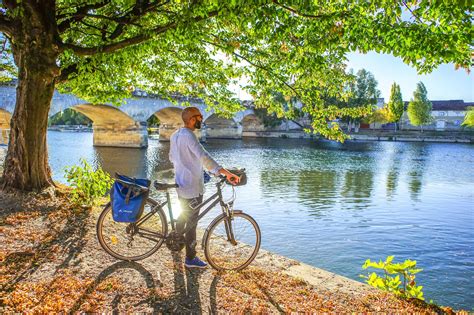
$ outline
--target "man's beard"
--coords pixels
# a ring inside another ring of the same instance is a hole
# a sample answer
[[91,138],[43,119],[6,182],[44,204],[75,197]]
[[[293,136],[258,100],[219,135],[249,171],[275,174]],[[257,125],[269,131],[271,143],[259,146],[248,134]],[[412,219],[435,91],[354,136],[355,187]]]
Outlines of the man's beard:
[[201,121],[196,120],[195,125],[194,123],[194,128],[197,129],[201,129],[202,124]]

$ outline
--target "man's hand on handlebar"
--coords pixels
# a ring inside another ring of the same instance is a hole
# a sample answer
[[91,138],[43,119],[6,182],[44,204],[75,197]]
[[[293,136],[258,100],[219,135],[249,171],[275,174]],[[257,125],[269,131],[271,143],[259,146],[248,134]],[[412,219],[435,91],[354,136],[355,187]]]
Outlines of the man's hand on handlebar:
[[240,181],[240,177],[230,172],[224,168],[223,168],[219,170],[219,174],[223,175],[228,179],[226,180],[234,185],[237,185]]

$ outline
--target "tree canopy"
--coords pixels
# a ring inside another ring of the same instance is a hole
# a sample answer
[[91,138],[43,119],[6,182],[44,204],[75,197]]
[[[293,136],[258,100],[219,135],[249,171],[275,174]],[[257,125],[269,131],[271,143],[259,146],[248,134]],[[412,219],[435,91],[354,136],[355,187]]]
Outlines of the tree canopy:
[[[344,87],[354,78],[345,71],[346,54],[351,51],[392,53],[422,73],[431,71],[440,64],[449,62],[468,70],[471,66],[472,22],[471,1],[456,1],[456,6],[448,1],[416,0],[345,1],[335,0],[322,1],[234,0],[225,1],[211,0],[3,0],[0,4],[0,30],[3,34],[0,72],[13,71],[13,76],[18,77],[17,101],[12,120],[9,147],[3,175],[5,185],[22,189],[39,188],[52,184],[48,166],[46,138],[47,116],[55,87],[93,103],[120,102],[138,88],[170,99],[176,94],[202,98],[209,107],[219,113],[229,114],[243,108],[232,87],[239,86],[253,96],[256,107],[262,107],[280,117],[294,114],[294,104],[302,104],[302,111],[311,116],[313,129],[331,139],[344,139],[338,125],[327,123],[339,117],[350,116],[355,118],[367,115],[371,110],[371,106],[342,108],[326,102],[324,96],[348,100],[348,92]],[[281,95],[287,102],[283,104],[274,95]],[[13,61],[18,68],[11,67]]]
[[[366,52],[370,50],[393,54],[422,72],[429,72],[442,62],[451,62],[468,69],[471,63],[469,46],[472,33],[468,1],[455,6],[443,2],[421,1],[337,1],[315,2],[289,1],[184,1],[86,0],[26,1],[36,11],[49,10],[61,73],[57,80],[61,89],[95,103],[115,101],[131,96],[131,90],[140,89],[167,97],[176,93],[203,98],[210,107],[219,112],[229,113],[240,109],[240,104],[231,87],[239,84],[254,97],[256,105],[282,116],[293,109],[283,107],[273,96],[277,92],[289,99],[296,96],[304,105],[304,110],[313,117],[315,129],[329,136],[338,136],[326,130],[326,121],[341,115],[365,115],[366,111],[326,106],[320,97],[322,92],[335,96],[343,96],[345,85],[350,78],[345,69],[345,54],[350,51]],[[17,15],[22,14],[22,6],[13,1],[3,1],[0,28],[11,40],[15,35],[14,27]]]

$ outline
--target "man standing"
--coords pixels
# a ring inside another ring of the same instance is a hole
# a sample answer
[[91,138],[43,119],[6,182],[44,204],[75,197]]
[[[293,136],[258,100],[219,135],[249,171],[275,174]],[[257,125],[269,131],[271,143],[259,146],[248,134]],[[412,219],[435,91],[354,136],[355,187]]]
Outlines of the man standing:
[[193,131],[201,128],[203,117],[198,108],[194,107],[188,107],[183,110],[182,115],[184,126],[173,133],[170,139],[170,150],[169,157],[174,166],[175,174],[175,180],[179,187],[177,190],[182,210],[176,226],[178,233],[181,233],[187,225],[194,225],[195,226],[185,234],[186,252],[185,266],[189,268],[204,268],[208,265],[196,256],[196,223],[199,213],[199,209],[194,210],[193,206],[199,205],[202,202],[204,190],[204,180],[203,176],[204,168],[214,174],[221,174],[227,177],[228,181],[234,184],[238,184],[240,178],[220,166],[209,154],[199,142]]

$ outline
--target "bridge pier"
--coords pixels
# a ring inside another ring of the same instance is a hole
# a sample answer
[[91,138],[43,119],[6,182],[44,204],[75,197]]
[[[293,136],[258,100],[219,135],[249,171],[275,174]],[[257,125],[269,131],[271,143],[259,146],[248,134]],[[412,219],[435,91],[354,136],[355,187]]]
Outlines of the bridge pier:
[[5,145],[8,144],[9,140],[10,126],[11,114],[8,112],[4,110],[0,109],[0,146],[1,144]]
[[137,148],[148,147],[148,136],[146,124],[135,122],[137,123],[125,126],[117,124],[97,125],[93,123],[93,146],[99,146],[124,147]]
[[228,126],[224,125],[222,126],[208,126],[206,130],[207,134],[207,138],[233,139],[241,139],[242,137],[242,126],[238,125]]
[[9,141],[9,135],[10,129],[5,129],[0,126],[0,145],[7,145]]
[[[174,124],[170,124],[162,123],[159,128],[159,141],[164,142],[169,142],[170,140],[171,135],[178,129],[185,126],[184,125],[183,123]],[[206,129],[204,128],[200,130],[195,129],[194,133],[200,141],[206,142]]]
[[207,138],[213,138],[236,139],[242,139],[242,126],[238,123],[231,119],[220,117],[214,114],[205,120],[206,130],[206,134]]
[[168,123],[162,123],[159,127],[159,141],[161,141],[165,142],[170,141],[170,138],[173,133],[178,129],[185,126],[184,125],[183,123],[176,123],[172,124]]

